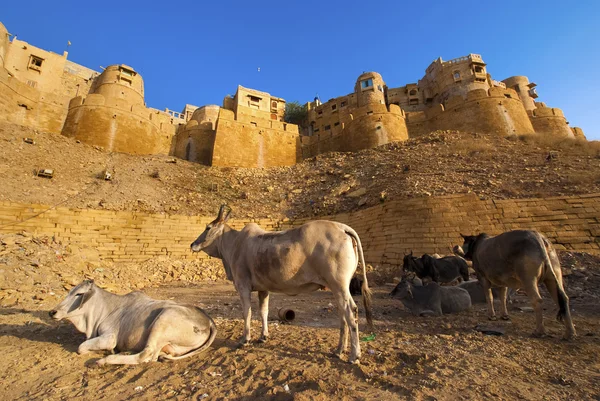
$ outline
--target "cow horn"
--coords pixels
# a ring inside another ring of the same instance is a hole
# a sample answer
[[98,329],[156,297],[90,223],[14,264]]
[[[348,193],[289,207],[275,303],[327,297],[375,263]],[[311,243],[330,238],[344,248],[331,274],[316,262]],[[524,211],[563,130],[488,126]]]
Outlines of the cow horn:
[[217,218],[217,221],[222,221],[223,219],[223,214],[226,207],[226,205],[224,204],[222,204],[219,210]]

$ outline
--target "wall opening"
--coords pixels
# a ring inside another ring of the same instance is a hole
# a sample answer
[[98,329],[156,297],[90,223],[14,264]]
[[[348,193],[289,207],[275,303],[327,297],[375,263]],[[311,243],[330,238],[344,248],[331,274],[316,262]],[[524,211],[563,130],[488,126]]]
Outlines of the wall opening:
[[361,81],[361,88],[364,89],[369,88],[373,86],[373,82],[372,79],[369,79]]

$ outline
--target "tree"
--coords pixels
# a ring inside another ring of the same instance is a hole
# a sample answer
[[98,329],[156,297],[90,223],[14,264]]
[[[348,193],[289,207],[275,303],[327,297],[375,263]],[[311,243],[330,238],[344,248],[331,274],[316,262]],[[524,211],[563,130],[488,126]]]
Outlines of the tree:
[[287,102],[286,105],[284,117],[284,121],[290,123],[302,126],[306,125],[307,113],[307,109],[306,105],[302,105],[297,101],[293,101],[291,102]]

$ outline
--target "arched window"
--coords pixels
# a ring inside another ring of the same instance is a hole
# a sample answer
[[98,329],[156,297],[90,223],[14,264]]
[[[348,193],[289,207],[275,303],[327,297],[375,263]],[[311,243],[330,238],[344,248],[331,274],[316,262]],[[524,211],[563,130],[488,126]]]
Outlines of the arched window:
[[412,89],[409,93],[409,95],[413,96],[417,94],[417,91],[414,89]]
[[461,78],[460,72],[459,71],[455,71],[453,74],[453,77],[455,81],[459,81]]

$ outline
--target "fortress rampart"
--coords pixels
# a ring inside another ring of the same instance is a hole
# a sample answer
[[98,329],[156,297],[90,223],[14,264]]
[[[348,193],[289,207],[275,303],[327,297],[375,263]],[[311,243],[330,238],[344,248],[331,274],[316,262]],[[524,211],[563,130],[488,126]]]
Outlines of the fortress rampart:
[[[536,103],[536,108],[528,112],[532,124],[536,133],[543,135],[550,135],[568,137],[575,137],[571,127],[569,127],[565,117],[561,109],[555,108],[547,108],[544,103]],[[579,127],[574,127],[580,133],[580,137],[583,136],[583,132]]]
[[501,81],[493,80],[481,55],[473,54],[445,61],[438,57],[426,68],[424,76],[418,82],[390,88],[378,72],[362,72],[355,82],[353,92],[322,103],[318,97],[306,104],[307,118],[299,126],[285,121],[286,101],[265,92],[238,86],[234,97],[225,96],[222,106],[211,105],[200,107],[186,105],[181,113],[166,109],[162,111],[147,107],[144,100],[144,83],[140,73],[124,64],[108,66],[101,74],[67,60],[67,51],[61,55],[38,48],[15,38],[10,42],[8,30],[0,23],[0,119],[54,133],[59,133],[111,151],[139,154],[169,154],[191,161],[214,166],[266,167],[291,165],[305,158],[331,151],[355,151],[379,146],[392,141],[402,141],[437,130],[455,130],[502,135],[539,135],[585,139],[583,131],[577,127],[570,127],[561,110],[537,101],[537,85],[524,76],[513,76]]
[[410,137],[423,135],[435,130],[451,129],[469,132],[483,132],[501,135],[511,135],[534,134],[535,130],[515,90],[494,87],[487,90],[477,89],[467,92],[465,97],[459,96],[454,96],[450,98],[443,104],[430,108],[423,112],[407,113],[407,124]]
[[62,131],[63,135],[75,138],[89,144],[101,146],[108,151],[113,151],[137,154],[169,154],[171,146],[171,142],[178,126],[174,124],[171,116],[166,113],[153,109],[147,108],[144,103],[143,92],[143,81],[140,75],[130,67],[122,65],[108,67],[95,81],[87,97],[75,97],[70,102],[67,116]]

